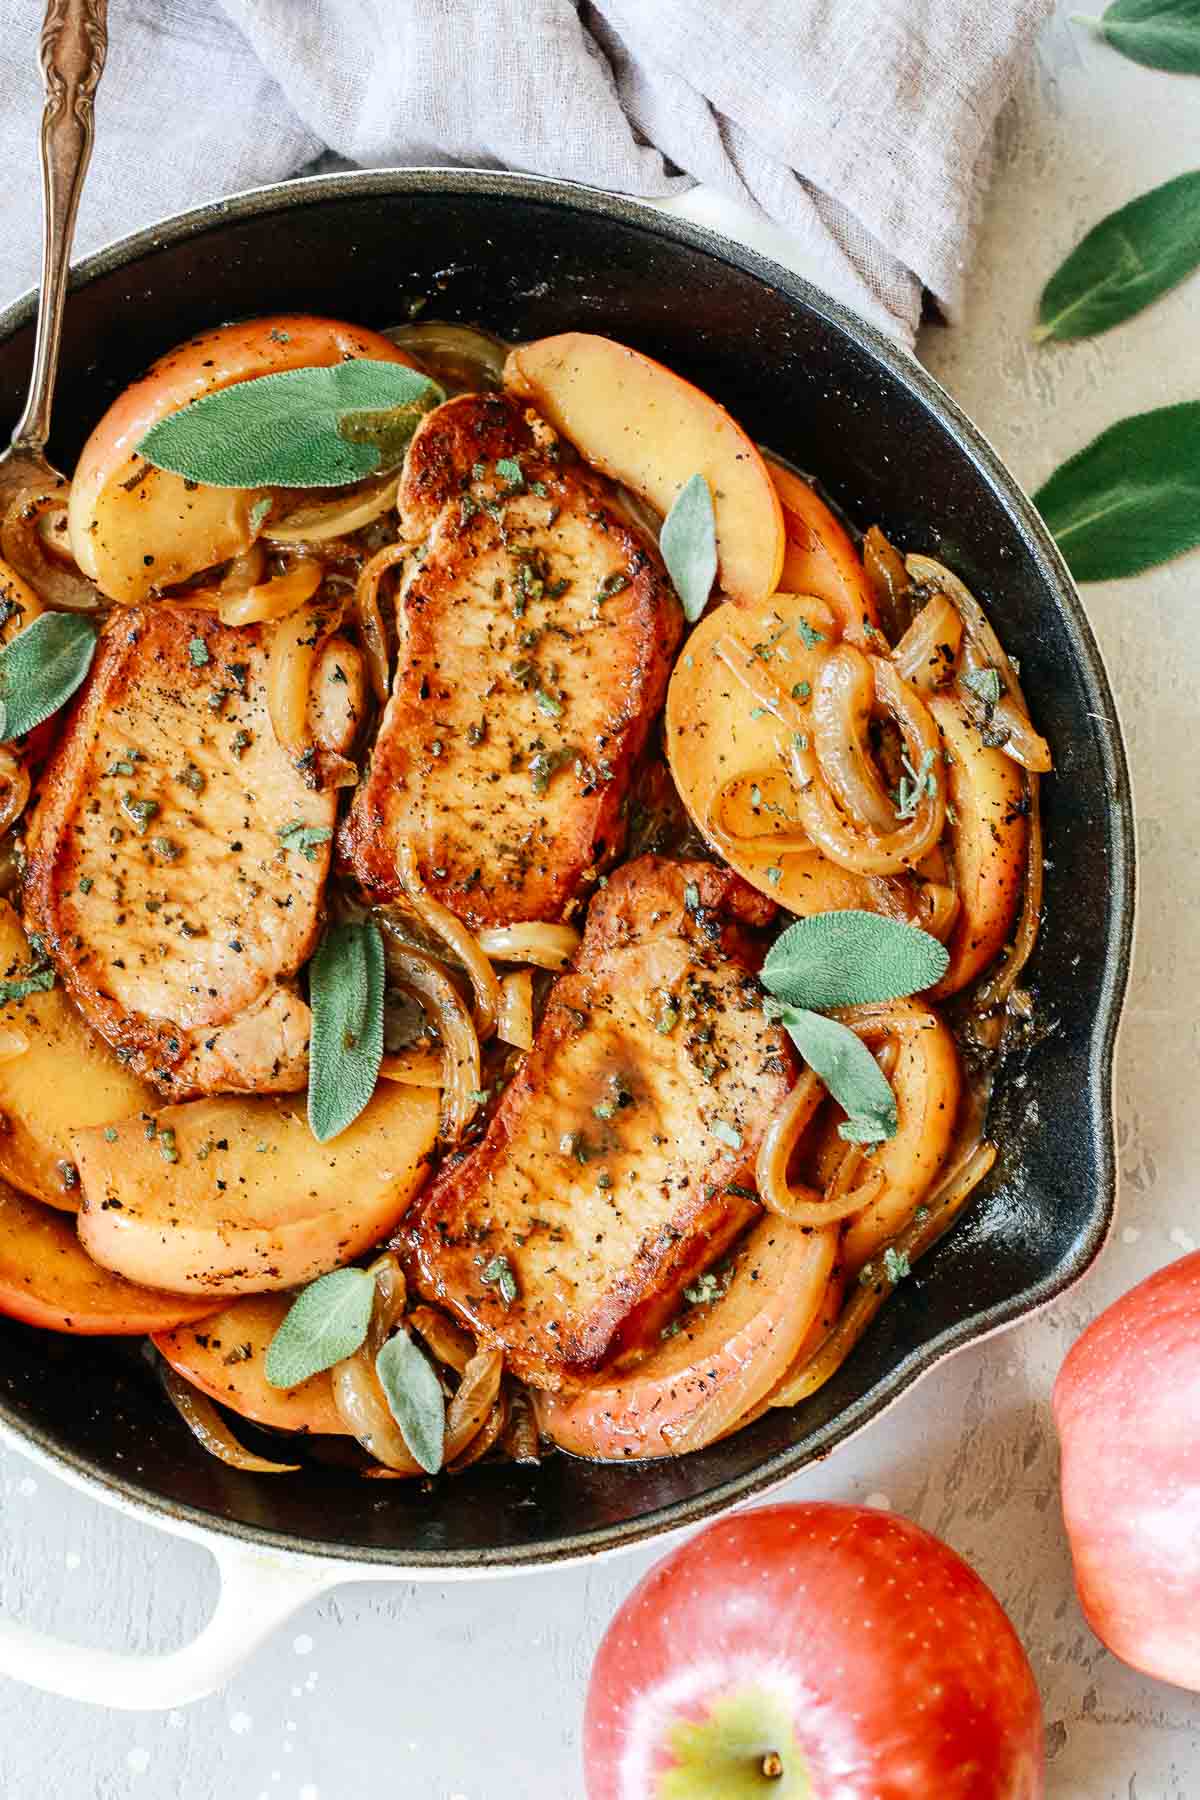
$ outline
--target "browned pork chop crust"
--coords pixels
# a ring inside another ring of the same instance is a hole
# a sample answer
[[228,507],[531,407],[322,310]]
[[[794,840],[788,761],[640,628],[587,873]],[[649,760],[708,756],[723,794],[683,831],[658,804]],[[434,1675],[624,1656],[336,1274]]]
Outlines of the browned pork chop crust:
[[[86,1017],[132,1066],[173,1098],[218,1091],[287,1091],[306,1080],[309,1013],[291,978],[313,951],[330,856],[337,793],[315,791],[275,739],[265,696],[273,627],[223,628],[211,612],[165,605],[116,613],[103,630],[89,677],[54,753],[31,820],[24,913]],[[362,703],[362,657],[346,640],[332,639],[318,658],[310,698],[310,726],[321,749],[349,749]]]
[[617,852],[624,838],[623,810],[631,769],[662,702],[682,619],[655,549],[613,506],[612,490],[579,462],[536,415],[504,395],[467,395],[445,403],[422,422],[410,448],[398,499],[402,537],[415,547],[405,566],[398,605],[399,665],[368,773],[356,796],[339,848],[361,885],[376,901],[397,897],[396,854],[401,837],[413,842],[421,875],[432,893],[471,925],[563,919],[592,871]]
[[620,869],[592,902],[576,970],[557,981],[530,1055],[507,1091],[481,1145],[444,1170],[423,1198],[405,1235],[412,1272],[424,1295],[455,1310],[484,1343],[503,1346],[509,1367],[535,1386],[555,1388],[570,1384],[656,1334],[682,1283],[711,1262],[756,1211],[751,1171],[763,1130],[794,1080],[795,1062],[786,1036],[764,1018],[756,976],[762,948],[744,928],[766,924],[774,908],[731,872],[707,863],[644,857]]

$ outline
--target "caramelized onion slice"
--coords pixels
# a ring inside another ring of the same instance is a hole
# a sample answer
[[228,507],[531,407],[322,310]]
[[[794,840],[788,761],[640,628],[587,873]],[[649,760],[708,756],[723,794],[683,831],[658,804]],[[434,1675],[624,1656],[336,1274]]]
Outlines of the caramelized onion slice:
[[62,510],[67,498],[66,485],[49,494],[32,488],[11,501],[0,525],[0,552],[4,559],[33,590],[43,605],[59,610],[93,613],[106,603],[98,590],[72,563],[49,553],[41,532],[41,519]]
[[239,1443],[211,1400],[197,1390],[171,1367],[164,1366],[162,1372],[163,1385],[171,1401],[192,1434],[209,1454],[231,1467],[244,1471],[265,1474],[297,1472],[302,1465],[277,1463],[254,1454]]
[[448,1143],[458,1142],[478,1107],[481,1075],[480,1041],[471,1014],[445,968],[433,957],[406,944],[386,914],[376,914],[383,936],[389,982],[416,997],[444,1047],[442,1135]]
[[581,941],[581,933],[571,925],[531,922],[502,926],[485,927],[477,933],[476,941],[484,955],[499,961],[526,964],[554,972],[564,972],[570,965]]
[[444,1463],[448,1466],[457,1461],[485,1425],[489,1415],[498,1398],[503,1370],[503,1352],[499,1349],[484,1349],[477,1352],[468,1363],[459,1386],[447,1408]]
[[359,574],[355,589],[354,605],[360,633],[367,657],[369,674],[376,699],[382,705],[387,702],[390,683],[390,662],[387,633],[383,623],[379,600],[379,588],[385,574],[402,563],[409,547],[401,542],[384,547],[368,560]]
[[531,1050],[533,1041],[532,973],[528,968],[505,975],[500,982],[500,1004],[498,1018],[498,1035],[501,1041],[523,1050]]
[[399,475],[393,474],[368,489],[361,489],[350,495],[342,492],[327,500],[302,506],[288,514],[277,524],[273,524],[269,515],[263,526],[262,536],[271,543],[287,545],[325,542],[352,534],[370,524],[395,505]]
[[308,719],[310,690],[315,669],[328,638],[336,631],[341,621],[341,606],[312,608],[301,620],[295,612],[273,624],[267,680],[268,711],[277,742],[292,761],[298,759],[310,746]]
[[6,832],[22,814],[30,796],[31,782],[29,773],[22,760],[9,744],[0,744],[0,833]]
[[922,694],[930,693],[951,679],[958,659],[964,632],[963,620],[958,610],[944,594],[935,594],[917,615],[893,652],[893,660],[902,677]]
[[467,972],[473,989],[475,1004],[475,1024],[480,1040],[485,1041],[495,1034],[500,1004],[499,983],[488,957],[477,938],[457,916],[429,893],[421,877],[414,848],[410,840],[401,838],[397,851],[397,867],[401,884],[413,909],[429,931],[447,944]]
[[511,346],[478,327],[429,320],[397,327],[385,333],[397,346],[411,354],[443,387],[452,392],[471,392],[496,390],[502,387],[505,360]]
[[302,559],[294,562],[285,573],[249,587],[244,592],[221,599],[216,608],[222,625],[238,627],[285,620],[314,596],[322,584],[323,572],[321,564],[314,559]]

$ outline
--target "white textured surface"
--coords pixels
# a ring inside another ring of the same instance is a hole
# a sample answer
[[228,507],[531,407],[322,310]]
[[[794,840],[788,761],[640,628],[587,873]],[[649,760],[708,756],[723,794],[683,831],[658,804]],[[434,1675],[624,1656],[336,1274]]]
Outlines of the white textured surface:
[[[1195,696],[1200,677],[1200,556],[1131,583],[1089,589],[1085,598],[1115,681],[1134,766],[1141,825],[1141,936],[1119,1072],[1123,1216],[1101,1269],[1056,1309],[942,1368],[823,1468],[791,1484],[791,1495],[885,1500],[942,1535],[971,1559],[1006,1604],[1032,1655],[1050,1721],[1051,1800],[1193,1800],[1200,1791],[1200,1700],[1144,1680],[1115,1663],[1091,1638],[1075,1605],[1057,1507],[1047,1393],[1067,1344],[1102,1303],[1200,1238],[1195,1192],[1196,993],[1200,992],[1200,746]],[[374,1800],[556,1800],[581,1793],[576,1736],[589,1657],[613,1608],[654,1557],[646,1552],[584,1572],[535,1576],[514,1584],[420,1589],[373,1584],[341,1590],[287,1625],[221,1696],[169,1716],[106,1715],[0,1683],[0,1800]],[[924,355],[1029,487],[1114,417],[1200,392],[1200,277],[1141,319],[1090,345],[1034,353],[1027,338],[1037,288],[1081,230],[1114,205],[1200,160],[1200,84],[1140,70],[1059,24],[1045,38],[1043,64],[1005,120],[998,170],[965,329],[927,334]],[[178,1645],[202,1624],[215,1594],[209,1558],[95,1507],[12,1453],[0,1453],[0,1607],[87,1642],[147,1650]]]

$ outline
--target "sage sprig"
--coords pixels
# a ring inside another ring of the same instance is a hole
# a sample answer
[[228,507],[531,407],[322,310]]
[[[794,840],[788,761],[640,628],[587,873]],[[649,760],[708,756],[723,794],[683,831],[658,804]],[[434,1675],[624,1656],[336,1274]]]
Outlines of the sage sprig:
[[848,1141],[871,1143],[895,1136],[898,1120],[894,1094],[874,1057],[853,1031],[839,1021],[823,1015],[831,1009],[903,998],[936,984],[948,966],[949,956],[942,943],[920,929],[864,911],[851,909],[803,918],[786,929],[769,950],[759,978],[770,995],[763,1010],[784,1026],[804,1058],[848,1116],[838,1129]]
[[698,472],[692,476],[679,491],[664,521],[660,534],[660,548],[668,573],[680,599],[686,619],[692,623],[701,616],[709,599],[717,569],[716,526],[712,495],[705,477]]
[[375,1090],[383,1053],[384,954],[381,934],[372,920],[334,925],[327,930],[309,968],[312,1026],[309,1057],[308,1118],[315,1137],[324,1143],[346,1129],[368,1104]]
[[375,1363],[376,1374],[405,1443],[415,1459],[428,1473],[435,1474],[443,1466],[445,1439],[445,1401],[437,1375],[428,1360],[402,1326],[379,1350]]
[[363,1269],[348,1267],[332,1271],[309,1284],[293,1302],[270,1343],[265,1362],[265,1377],[271,1386],[285,1389],[294,1387],[352,1355],[364,1342],[370,1321],[375,1289],[375,1278]]
[[93,657],[98,635],[96,625],[89,619],[72,613],[48,612],[38,616],[0,651],[0,735],[6,742],[20,738],[55,713],[72,696],[85,679]]
[[1046,284],[1040,302],[1035,341],[1080,339],[1101,333],[1137,314],[1200,267],[1200,171],[1191,171],[1166,182],[1105,217],[1089,231]]
[[1177,73],[1200,73],[1200,0],[1115,0],[1100,17],[1072,14],[1073,21],[1087,26],[1119,52],[1142,65]]
[[1061,466],[1033,497],[1076,579],[1084,582],[1132,576],[1200,545],[1200,402],[1191,401],[1139,414],[1115,423]]
[[140,441],[138,452],[153,465],[209,486],[248,489],[267,486],[302,488],[346,485],[400,465],[421,417],[445,398],[443,390],[421,373],[401,364],[357,359],[327,367],[299,368],[244,381],[206,395],[157,422]]

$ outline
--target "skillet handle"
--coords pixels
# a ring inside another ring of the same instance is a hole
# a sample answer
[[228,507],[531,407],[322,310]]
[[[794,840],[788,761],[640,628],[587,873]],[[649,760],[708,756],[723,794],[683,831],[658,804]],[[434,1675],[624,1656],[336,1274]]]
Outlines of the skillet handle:
[[222,1581],[217,1603],[207,1624],[190,1644],[164,1655],[125,1654],[75,1645],[10,1620],[0,1619],[0,1674],[64,1697],[121,1710],[144,1711],[171,1709],[205,1697],[221,1687],[274,1629],[311,1600],[346,1578],[345,1571],[333,1565],[292,1560],[222,1542],[212,1547]]

